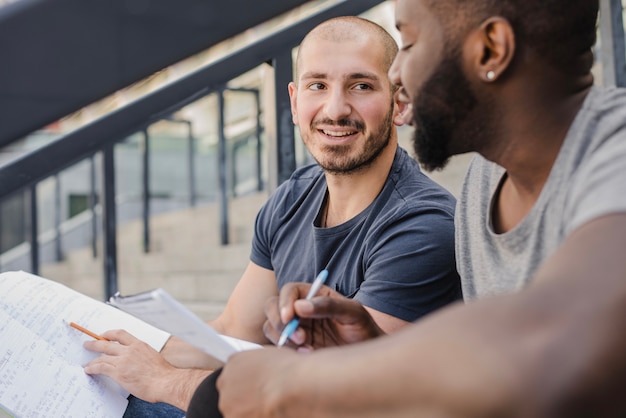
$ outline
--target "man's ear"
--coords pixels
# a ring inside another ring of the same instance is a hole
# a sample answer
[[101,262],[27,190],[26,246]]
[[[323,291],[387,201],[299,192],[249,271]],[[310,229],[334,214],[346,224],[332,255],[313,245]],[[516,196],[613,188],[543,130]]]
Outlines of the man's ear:
[[297,114],[297,87],[294,82],[290,82],[288,85],[288,89],[290,100],[292,119],[294,125],[298,125]]
[[486,19],[474,32],[470,34],[465,45],[465,50],[470,59],[471,70],[477,78],[489,83],[498,80],[509,67],[516,52],[516,45],[514,32],[510,23],[507,19],[497,16]]

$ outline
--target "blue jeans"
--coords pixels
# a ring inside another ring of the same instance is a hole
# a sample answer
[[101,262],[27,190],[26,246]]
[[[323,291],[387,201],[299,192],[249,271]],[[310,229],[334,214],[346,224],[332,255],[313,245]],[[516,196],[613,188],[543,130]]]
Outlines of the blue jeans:
[[128,397],[129,403],[125,412],[123,418],[184,418],[185,412],[167,403],[152,403],[144,401],[131,395]]

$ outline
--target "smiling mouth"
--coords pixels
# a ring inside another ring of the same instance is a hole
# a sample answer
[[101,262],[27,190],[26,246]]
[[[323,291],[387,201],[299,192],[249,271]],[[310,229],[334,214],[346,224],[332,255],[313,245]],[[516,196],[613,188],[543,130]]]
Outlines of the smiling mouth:
[[321,130],[319,131],[328,136],[339,138],[345,137],[348,136],[354,135],[359,132],[357,131],[343,131],[341,132],[331,131],[320,129]]

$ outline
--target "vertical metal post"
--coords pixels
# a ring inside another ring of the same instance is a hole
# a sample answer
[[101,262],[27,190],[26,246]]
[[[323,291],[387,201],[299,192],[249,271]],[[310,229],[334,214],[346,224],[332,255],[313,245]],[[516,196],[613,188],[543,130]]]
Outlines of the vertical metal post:
[[228,206],[226,161],[227,163],[225,130],[224,99],[224,89],[220,88],[217,93],[218,97],[218,156],[218,172],[219,194],[220,216],[220,233],[222,245],[226,245],[229,243],[228,224]]
[[258,89],[254,90],[256,110],[256,136],[257,140],[256,145],[256,167],[257,187],[257,191],[263,191],[262,170],[262,144],[261,137],[262,133],[261,120],[261,110],[260,93]]
[[189,201],[190,207],[195,207],[196,203],[196,188],[195,165],[195,143],[193,133],[193,127],[191,121],[186,121],[188,128],[188,168],[189,190]]
[[3,233],[3,225],[2,227],[3,221],[3,212],[4,214],[3,208],[3,204],[4,200],[0,200],[0,271],[2,271],[2,253],[4,252],[3,241],[4,234]]
[[89,188],[90,189],[89,196],[89,206],[91,214],[91,237],[92,257],[95,259],[97,256],[97,218],[96,207],[97,203],[96,184],[96,179],[95,156],[91,154],[90,161],[90,172],[89,179],[90,183]]
[[150,186],[150,140],[148,130],[147,128],[143,130],[143,137],[142,172],[142,210],[143,232],[143,249],[144,253],[148,253],[150,250],[150,227],[149,223],[150,213],[150,197],[151,193]]
[[115,173],[114,148],[115,144],[109,143],[103,147],[103,166],[102,191],[103,199],[102,207],[104,250],[104,292],[105,300],[117,292],[118,287],[117,280],[117,257],[116,232]]
[[54,202],[55,209],[54,210],[55,244],[55,260],[58,262],[62,261],[63,257],[62,255],[61,240],[61,187],[60,176],[57,172],[54,176],[55,181]]
[[295,138],[289,98],[286,87],[293,77],[292,70],[292,60],[291,49],[276,56],[273,60],[275,83],[275,96],[276,110],[277,154],[278,169],[277,182],[280,184],[288,179],[296,168],[295,149]]
[[37,184],[32,184],[30,187],[30,247],[31,269],[31,273],[37,275],[39,274],[39,261],[40,263],[39,254],[38,232],[37,205],[37,189],[36,191]]
[[239,180],[237,174],[237,157],[242,143],[240,139],[240,141],[236,141],[232,144],[231,149],[229,160],[230,160],[229,167],[230,165],[230,183],[231,195],[233,198],[237,197],[237,187]]
[[624,30],[622,14],[622,7],[621,0],[600,0],[600,31],[602,47],[601,48],[601,59],[603,66],[603,77],[605,86],[615,85],[618,86],[626,86],[626,66]]

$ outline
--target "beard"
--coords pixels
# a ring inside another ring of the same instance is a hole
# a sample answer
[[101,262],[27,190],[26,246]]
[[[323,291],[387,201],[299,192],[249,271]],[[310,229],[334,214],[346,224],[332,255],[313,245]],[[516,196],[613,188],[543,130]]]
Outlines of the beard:
[[[371,165],[381,154],[385,148],[389,145],[391,138],[393,126],[393,115],[394,109],[392,100],[389,111],[378,130],[367,135],[361,151],[354,155],[354,145],[325,145],[320,148],[321,156],[317,156],[311,153],[316,161],[322,168],[327,173],[338,175],[349,175],[364,169]],[[327,120],[319,120],[311,124],[311,131],[313,132],[318,129],[314,126],[318,124],[334,125],[344,127],[350,127],[358,132],[365,133],[365,125],[363,122],[349,119],[342,119],[337,121]]]
[[[448,48],[442,61],[436,69],[433,76],[427,80],[413,102],[413,120],[415,128],[413,140],[413,147],[419,161],[426,170],[430,171],[443,169],[452,155],[473,150],[467,144],[472,142],[473,135],[478,134],[480,123],[476,123],[473,112],[477,105],[477,99],[470,87],[469,82],[461,70],[460,53],[454,49]],[[463,138],[455,138],[460,134]]]

